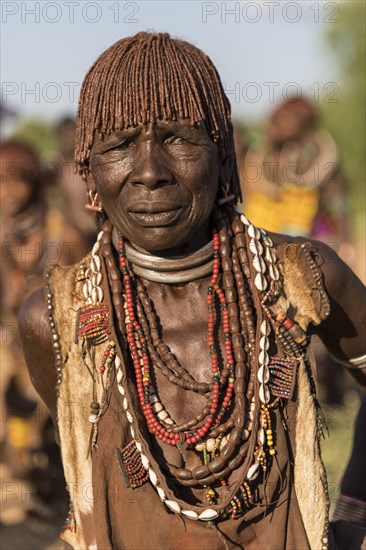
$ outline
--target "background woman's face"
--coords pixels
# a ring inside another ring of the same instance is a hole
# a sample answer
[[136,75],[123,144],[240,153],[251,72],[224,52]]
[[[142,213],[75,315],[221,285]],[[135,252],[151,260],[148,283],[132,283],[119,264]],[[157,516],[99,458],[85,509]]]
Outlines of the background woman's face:
[[33,184],[27,181],[20,176],[8,176],[2,173],[0,189],[0,198],[2,214],[11,217],[20,214],[28,205],[34,193]]
[[179,247],[193,241],[199,242],[208,228],[208,220],[214,204],[219,184],[220,162],[217,145],[210,138],[204,126],[194,127],[188,119],[178,121],[159,121],[155,124],[141,125],[116,132],[94,143],[91,155],[91,172],[104,209],[112,222],[125,238],[147,251],[167,250]]

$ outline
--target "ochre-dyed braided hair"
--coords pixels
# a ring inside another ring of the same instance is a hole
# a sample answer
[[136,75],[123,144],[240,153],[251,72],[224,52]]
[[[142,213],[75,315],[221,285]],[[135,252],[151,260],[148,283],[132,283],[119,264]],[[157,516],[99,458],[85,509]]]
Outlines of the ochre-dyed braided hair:
[[122,39],[101,54],[86,75],[80,93],[77,121],[75,160],[78,171],[86,178],[89,171],[89,158],[95,135],[103,136],[142,123],[153,123],[160,119],[166,120],[189,119],[193,124],[204,123],[210,136],[218,145],[220,157],[233,166],[231,178],[226,184],[226,195],[234,194],[236,201],[241,198],[235,155],[230,104],[224,92],[218,72],[209,58],[200,50],[187,42],[172,38],[166,33],[141,33]]

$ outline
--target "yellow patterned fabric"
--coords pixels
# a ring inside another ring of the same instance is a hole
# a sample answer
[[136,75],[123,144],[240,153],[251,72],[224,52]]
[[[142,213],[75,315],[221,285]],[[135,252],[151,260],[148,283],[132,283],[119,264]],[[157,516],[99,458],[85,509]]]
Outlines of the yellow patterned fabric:
[[282,233],[290,235],[301,235],[306,236],[310,235],[315,217],[317,213],[319,204],[319,190],[312,188],[304,188],[291,184],[282,184],[279,190],[278,197],[273,198],[260,193],[254,192],[250,194],[245,202],[245,211],[246,215],[254,225],[275,233]]

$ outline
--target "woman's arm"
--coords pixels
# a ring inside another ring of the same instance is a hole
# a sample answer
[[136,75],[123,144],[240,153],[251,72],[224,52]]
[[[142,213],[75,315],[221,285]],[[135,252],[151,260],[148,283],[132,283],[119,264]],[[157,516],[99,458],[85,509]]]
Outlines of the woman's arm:
[[45,403],[49,410],[54,423],[56,426],[56,402],[57,398],[56,389],[56,376],[55,359],[52,344],[52,336],[48,320],[48,314],[44,296],[44,289],[39,289],[33,293],[29,297],[24,303],[19,314],[19,329],[23,347],[24,354],[27,364],[32,382],[36,390]]
[[324,276],[324,285],[330,301],[330,316],[318,326],[314,328],[314,332],[320,337],[329,351],[336,360],[343,363],[358,382],[366,388],[366,293],[365,287],[359,279],[331,248],[323,243],[312,241],[312,252],[319,255],[320,266]]

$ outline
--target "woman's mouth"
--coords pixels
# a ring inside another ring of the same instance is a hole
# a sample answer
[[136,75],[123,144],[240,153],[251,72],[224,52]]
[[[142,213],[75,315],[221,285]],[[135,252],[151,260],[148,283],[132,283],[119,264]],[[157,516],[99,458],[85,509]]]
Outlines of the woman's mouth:
[[177,208],[172,210],[167,210],[154,212],[150,211],[130,211],[130,215],[141,225],[145,227],[162,227],[172,225],[176,221],[180,214],[183,208]]

